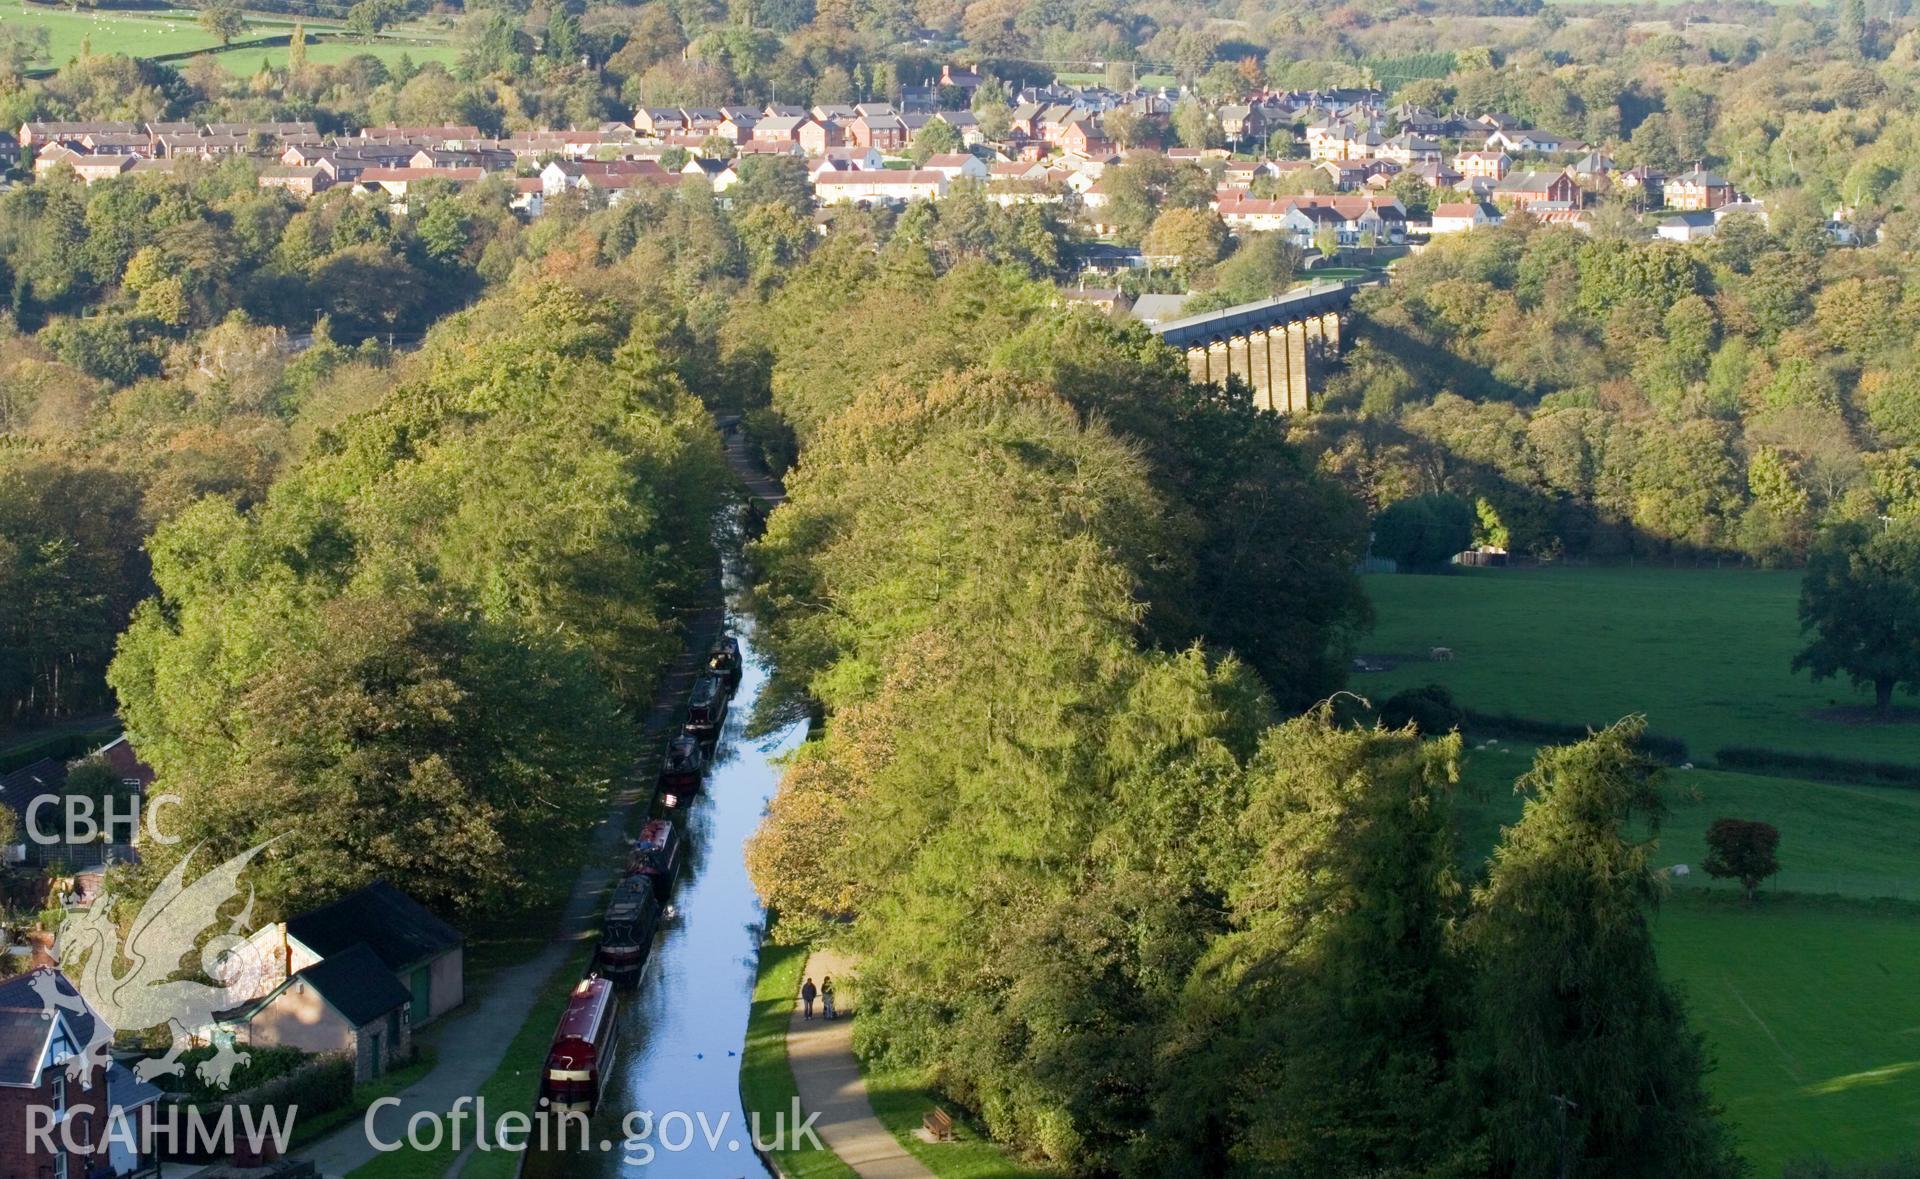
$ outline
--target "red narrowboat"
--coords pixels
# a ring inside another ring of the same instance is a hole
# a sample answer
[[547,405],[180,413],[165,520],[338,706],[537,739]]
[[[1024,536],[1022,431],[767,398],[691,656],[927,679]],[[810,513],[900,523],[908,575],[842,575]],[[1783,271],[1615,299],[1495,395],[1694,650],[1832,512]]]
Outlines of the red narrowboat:
[[617,982],[630,983],[637,980],[649,953],[660,914],[660,903],[649,880],[636,875],[622,881],[617,887],[605,910],[597,953],[599,969]]
[[618,1024],[613,988],[610,980],[593,975],[576,986],[554,1036],[542,1076],[541,1093],[553,1111],[591,1113],[597,1104],[602,1090],[612,1071]]
[[680,842],[674,824],[667,820],[651,820],[643,829],[641,836],[633,842],[627,869],[628,877],[644,877],[652,884],[655,897],[663,902],[669,894],[680,866]]
[[666,807],[676,807],[699,790],[706,765],[706,759],[698,739],[690,733],[678,734],[670,741],[658,780],[659,789]]

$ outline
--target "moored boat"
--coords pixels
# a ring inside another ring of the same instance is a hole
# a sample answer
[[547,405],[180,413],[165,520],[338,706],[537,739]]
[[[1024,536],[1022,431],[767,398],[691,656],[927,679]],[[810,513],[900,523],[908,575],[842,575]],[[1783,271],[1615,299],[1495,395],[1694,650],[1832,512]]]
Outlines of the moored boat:
[[636,981],[647,959],[661,915],[661,904],[648,877],[636,876],[624,880],[617,886],[603,915],[601,935],[596,955],[599,969],[617,982],[629,983]]
[[668,820],[651,820],[643,829],[640,837],[633,841],[626,872],[628,877],[645,878],[651,885],[656,899],[664,901],[670,893],[681,864],[681,841],[674,823]]
[[576,985],[556,1030],[542,1074],[541,1095],[547,1100],[549,1109],[565,1113],[592,1114],[612,1069],[618,1026],[612,984],[606,977],[592,976]]
[[658,779],[658,787],[665,806],[676,807],[699,791],[707,764],[707,760],[697,737],[688,731],[674,736],[669,744]]
[[726,717],[730,692],[723,677],[709,671],[698,678],[690,692],[685,730],[704,740],[715,740]]

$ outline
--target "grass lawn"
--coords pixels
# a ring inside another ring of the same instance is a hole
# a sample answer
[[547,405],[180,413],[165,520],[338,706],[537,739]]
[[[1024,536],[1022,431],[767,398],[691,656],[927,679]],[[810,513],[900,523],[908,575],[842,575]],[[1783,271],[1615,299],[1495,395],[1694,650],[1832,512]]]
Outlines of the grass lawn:
[[[1679,882],[1653,920],[1662,973],[1688,996],[1693,1026],[1705,1035],[1718,1066],[1708,1081],[1761,1179],[1777,1175],[1784,1161],[1817,1150],[1836,1160],[1872,1160],[1910,1147],[1920,1126],[1920,994],[1909,983],[1920,963],[1920,910],[1908,904],[1861,899],[1886,896],[1920,899],[1920,879],[1912,849],[1920,845],[1920,791],[1861,787],[1699,770],[1668,775],[1669,812],[1656,862],[1694,864],[1696,874]],[[1507,742],[1466,754],[1457,818],[1464,864],[1483,864],[1503,825],[1517,821],[1521,808],[1511,784],[1531,763],[1533,749]],[[1781,871],[1751,908],[1739,903],[1737,883],[1713,881],[1698,871],[1707,826],[1718,817],[1760,818],[1781,828]]]
[[[787,1059],[786,1035],[790,1012],[809,950],[804,945],[761,945],[758,970],[743,1053],[740,1080],[742,1108],[750,1116],[759,1111],[763,1125],[775,1125],[774,1119],[787,1117],[798,1095]],[[781,1170],[791,1179],[854,1179],[855,1173],[829,1150],[773,1151]]]
[[[1697,868],[1706,854],[1705,832],[1715,819],[1731,817],[1767,821],[1779,828],[1781,873],[1763,887],[1772,891],[1920,901],[1920,865],[1913,850],[1920,845],[1920,790],[1855,786],[1705,770],[1669,772],[1666,792],[1670,810],[1661,828],[1659,864],[1690,864],[1694,874],[1673,883],[1677,891],[1737,895],[1737,883],[1714,881]],[[1513,781],[1531,766],[1532,747],[1498,742],[1492,749],[1467,751],[1463,773],[1467,787],[1456,804],[1463,863],[1482,864],[1498,838],[1499,828],[1519,820],[1522,800],[1513,793]]]
[[[951,1104],[934,1093],[923,1076],[912,1070],[872,1070],[863,1065],[863,1075],[876,1116],[913,1155],[942,1179],[1042,1179],[1047,1173],[1018,1165]],[[937,1103],[954,1116],[954,1141],[942,1143],[923,1142],[915,1134],[928,1110]]]
[[[1364,580],[1377,612],[1376,631],[1359,644],[1363,653],[1407,658],[1389,671],[1354,675],[1350,687],[1375,698],[1431,681],[1448,685],[1462,705],[1478,710],[1564,722],[1604,724],[1636,711],[1646,712],[1652,729],[1687,740],[1694,760],[1707,761],[1721,746],[1750,745],[1920,764],[1920,711],[1904,724],[1848,723],[1815,715],[1834,705],[1871,705],[1871,695],[1834,679],[1818,684],[1788,668],[1800,644],[1796,613],[1800,574],[1788,571],[1658,569],[1642,568],[1557,568],[1541,570],[1462,570],[1445,576],[1373,575]],[[1439,645],[1456,652],[1452,662],[1430,662],[1425,653]]]
[[1911,983],[1920,973],[1920,915],[1903,906],[1878,909],[1853,903],[1764,898],[1750,910],[1723,898],[1687,897],[1671,900],[1656,917],[1656,937],[1664,973],[1687,994],[1693,1026],[1704,1034],[1719,1066],[1708,1081],[1760,1177],[1776,1176],[1782,1163],[1815,1150],[1836,1161],[1878,1159],[1911,1148],[1920,1130],[1920,992]]
[[85,41],[96,54],[122,53],[138,56],[215,47],[218,39],[201,29],[192,18],[178,19],[141,12],[102,10],[76,12],[36,7],[0,9],[0,27],[39,27],[49,30],[49,52],[39,65],[61,65],[78,56]]

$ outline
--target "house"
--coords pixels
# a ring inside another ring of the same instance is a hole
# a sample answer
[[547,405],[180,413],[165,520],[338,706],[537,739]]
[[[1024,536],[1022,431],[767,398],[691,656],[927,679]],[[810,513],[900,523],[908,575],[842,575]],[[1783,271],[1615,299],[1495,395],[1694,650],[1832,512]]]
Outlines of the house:
[[1540,205],[1555,204],[1578,205],[1582,198],[1580,189],[1571,176],[1564,172],[1529,171],[1511,174],[1492,187],[1492,194],[1495,199],[1509,202],[1517,207],[1525,209]]
[[1367,240],[1382,245],[1403,243],[1406,238],[1406,211],[1396,199],[1373,195],[1334,196],[1308,195],[1270,199],[1251,198],[1236,192],[1218,192],[1215,209],[1231,230],[1285,232],[1301,247],[1311,246],[1322,229],[1332,231],[1341,245],[1357,245]]
[[980,129],[978,117],[972,112],[967,110],[957,111],[937,111],[933,117],[945,122],[959,132],[963,143],[969,147],[978,145],[985,142],[985,136]]
[[697,157],[690,157],[681,170],[682,176],[699,176],[716,193],[723,193],[739,182],[739,176],[731,161],[726,159]]
[[1697,166],[1692,170],[1669,179],[1664,186],[1665,203],[1671,208],[1684,211],[1704,211],[1716,209],[1734,200],[1734,189],[1730,181]]
[[1393,161],[1405,166],[1424,163],[1438,164],[1443,160],[1444,154],[1438,143],[1407,132],[1403,132],[1386,140],[1378,152],[1380,158]]
[[1453,168],[1469,180],[1482,179],[1498,182],[1507,176],[1512,166],[1512,159],[1505,151],[1467,151],[1456,154],[1452,161]]
[[725,117],[716,133],[738,144],[754,137],[759,120],[758,112],[739,108],[722,108]]
[[53,122],[30,121],[23,123],[17,135],[17,139],[22,149],[38,149],[53,144],[77,145],[84,136],[91,134],[131,134],[141,130],[136,124],[129,122]]
[[867,104],[862,106],[861,111],[845,128],[848,141],[858,146],[869,147],[884,153],[897,153],[905,148],[907,141],[907,128],[901,117],[888,106],[881,104]]
[[458,147],[468,141],[478,140],[482,137],[478,128],[470,125],[445,125],[434,127],[411,127],[395,126],[362,128],[360,138],[371,140],[410,140],[421,146],[429,145]]
[[367,944],[360,943],[292,973],[261,996],[232,1010],[216,1013],[217,1026],[233,1035],[236,1045],[289,1046],[316,1053],[343,1053],[355,1060],[355,1082],[365,1082],[386,1072],[395,1062],[410,1059],[412,1039],[410,1015],[412,996]]
[[647,108],[643,107],[636,110],[633,122],[635,130],[644,135],[659,136],[684,130],[686,126],[685,120],[679,109],[669,108]]
[[[0,982],[0,1177],[11,1179],[86,1179],[94,1175],[139,1176],[157,1174],[157,1158],[139,1149],[148,1143],[145,1121],[162,1094],[118,1063],[92,1067],[77,1079],[69,1076],[68,1061],[82,1054],[101,1033],[113,1034],[70,980],[53,967],[42,967]],[[31,1110],[53,1111],[55,1122],[73,1119],[72,1144],[93,1143],[92,1151],[69,1151],[66,1135],[52,1135],[50,1152],[26,1133]],[[60,996],[51,1009],[42,991],[51,988]]]
[[1607,153],[1598,149],[1588,152],[1575,161],[1570,167],[1577,177],[1584,179],[1607,177],[1616,170],[1615,160]]
[[1458,203],[1443,203],[1435,206],[1432,212],[1431,233],[1435,235],[1469,231],[1473,229],[1499,225],[1504,218],[1497,208],[1484,202],[1462,202]]
[[804,114],[789,116],[768,116],[761,119],[754,127],[754,132],[751,138],[755,140],[797,143],[799,130],[805,124],[812,121],[810,116]]
[[878,169],[854,171],[817,173],[813,181],[817,199],[823,204],[854,204],[864,206],[901,205],[920,200],[939,200],[948,192],[948,176],[944,173],[933,169],[901,170]]
[[1496,130],[1487,136],[1484,147],[1488,150],[1503,150],[1516,153],[1553,154],[1582,151],[1587,146],[1579,141],[1541,131],[1529,130]]
[[[0,777],[0,802],[18,819],[21,842],[9,846],[5,855],[9,861],[76,869],[100,867],[112,862],[133,860],[134,831],[127,829],[128,818],[137,811],[137,802],[116,803],[113,815],[94,813],[94,820],[108,827],[105,841],[78,827],[69,831],[65,815],[68,775],[73,763],[50,758],[43,758]],[[130,747],[109,757],[109,751],[125,742],[118,741],[94,752],[117,771],[128,793],[136,799],[143,782],[151,783],[151,770],[135,764]]]
[[335,177],[326,169],[316,166],[302,168],[272,167],[261,170],[257,184],[262,188],[279,188],[305,199],[331,187]]
[[1217,109],[1217,116],[1224,134],[1230,139],[1237,141],[1249,139],[1264,140],[1268,130],[1265,112],[1261,107],[1238,104],[1227,104]]
[[487,174],[481,168],[441,168],[396,167],[392,168],[366,168],[361,171],[354,182],[362,193],[373,194],[385,193],[399,207],[404,208],[404,203],[412,184],[426,181],[440,181],[457,186],[477,182]]
[[1060,304],[1071,307],[1085,307],[1109,318],[1119,318],[1127,314],[1131,307],[1131,300],[1127,294],[1117,289],[1087,288],[1080,287],[1060,290],[1058,297]]
[[989,176],[988,167],[977,157],[968,153],[930,155],[920,166],[924,169],[939,171],[947,175],[950,182],[963,179],[985,181]]
[[463,1002],[464,936],[401,890],[384,881],[376,881],[329,904],[291,919],[280,926],[285,970],[293,972],[362,944],[370,948],[386,971],[396,978],[410,995],[410,1025],[424,1026]]
[[939,84],[943,87],[958,87],[966,91],[970,95],[984,83],[985,78],[976,65],[957,67],[949,63],[943,66]]
[[794,132],[794,139],[809,156],[822,155],[845,144],[845,133],[840,124],[823,120],[816,116],[810,116],[798,125]]
[[635,179],[665,185],[677,184],[677,177],[653,161],[641,160],[595,161],[555,161],[549,162],[538,174],[539,189],[543,197],[550,197],[571,190],[606,186],[595,184],[599,180],[614,177],[629,178],[628,188]]
[[686,133],[701,138],[718,133],[719,129],[726,119],[717,108],[681,108],[682,130]]
[[1419,176],[1433,189],[1448,190],[1458,188],[1466,182],[1467,178],[1449,165],[1442,163],[1424,163],[1413,165],[1407,170],[1413,174]]
[[1057,143],[1064,151],[1088,158],[1103,158],[1113,153],[1114,143],[1106,134],[1098,116],[1087,112],[1076,112],[1065,120],[1058,133]]

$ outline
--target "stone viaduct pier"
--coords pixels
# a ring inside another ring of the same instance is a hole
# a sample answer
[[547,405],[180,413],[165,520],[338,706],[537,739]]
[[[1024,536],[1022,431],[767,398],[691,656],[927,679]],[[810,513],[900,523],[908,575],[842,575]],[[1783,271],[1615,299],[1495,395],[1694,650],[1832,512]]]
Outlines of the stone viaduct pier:
[[1342,320],[1351,306],[1352,290],[1350,284],[1329,282],[1269,299],[1159,323],[1151,330],[1186,353],[1192,381],[1224,385],[1229,376],[1237,376],[1253,389],[1256,406],[1284,413],[1305,412],[1313,408],[1312,383],[1324,374],[1326,363],[1341,353]]

